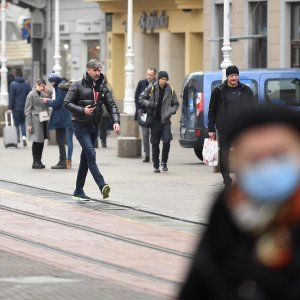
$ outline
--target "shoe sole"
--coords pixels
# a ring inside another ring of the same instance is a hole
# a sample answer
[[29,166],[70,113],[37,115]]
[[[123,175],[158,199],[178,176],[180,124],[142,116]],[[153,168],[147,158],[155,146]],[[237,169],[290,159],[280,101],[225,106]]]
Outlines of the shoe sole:
[[72,198],[77,201],[85,201],[86,202],[91,201],[91,199],[81,198],[82,197],[73,196]]
[[110,188],[107,184],[106,186],[104,186],[102,191],[103,199],[105,199],[109,198],[109,194],[111,189]]

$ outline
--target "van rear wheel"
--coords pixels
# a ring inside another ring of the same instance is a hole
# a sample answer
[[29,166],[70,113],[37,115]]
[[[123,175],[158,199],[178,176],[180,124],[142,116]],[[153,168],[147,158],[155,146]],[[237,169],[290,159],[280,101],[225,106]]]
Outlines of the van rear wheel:
[[202,149],[203,151],[202,147],[196,146],[195,145],[194,150],[195,154],[198,158],[199,159],[202,161],[203,161]]

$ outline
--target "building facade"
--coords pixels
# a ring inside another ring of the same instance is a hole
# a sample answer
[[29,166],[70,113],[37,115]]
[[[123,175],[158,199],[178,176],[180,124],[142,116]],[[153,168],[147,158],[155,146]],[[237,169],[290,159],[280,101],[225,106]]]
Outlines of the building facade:
[[[64,0],[60,2],[60,50],[62,71],[62,75],[68,79],[80,79],[85,71],[87,61],[92,58],[97,58],[104,61],[106,56],[106,44],[105,15],[99,9],[98,5],[94,3],[87,3],[80,0]],[[54,65],[54,37],[54,22],[55,20],[54,1],[47,1],[46,18],[46,34],[45,38],[44,49],[46,60],[46,72],[43,76],[47,76],[51,71]]]
[[[253,68],[300,68],[300,1],[290,0],[231,0],[231,38],[233,51],[232,56],[233,63],[244,69]],[[220,64],[222,60],[222,52],[221,52],[223,32],[223,0],[204,0],[204,70],[215,70],[220,68]]]
[[[145,72],[148,67],[154,67],[160,70],[165,70],[169,72],[171,84],[179,96],[181,92],[182,84],[186,74],[203,68],[203,0],[154,0],[150,1],[140,0],[134,0],[133,3],[134,59],[135,71],[135,84],[141,79],[145,78]],[[97,2],[102,11],[106,13],[107,43],[107,54],[106,67],[108,78],[114,89],[116,98],[120,99],[124,98],[125,65],[126,39],[127,5],[127,0],[84,0],[87,2]],[[179,113],[174,122],[179,123]]]

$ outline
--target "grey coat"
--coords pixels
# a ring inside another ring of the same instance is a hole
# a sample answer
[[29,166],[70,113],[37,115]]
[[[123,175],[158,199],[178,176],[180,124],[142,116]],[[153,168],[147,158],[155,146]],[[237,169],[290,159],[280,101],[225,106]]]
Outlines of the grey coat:
[[[165,88],[165,92],[162,105],[161,114],[161,121],[163,124],[170,123],[170,118],[171,120],[172,115],[176,114],[179,104],[176,94],[172,87],[168,83]],[[156,106],[151,109],[150,103],[154,103],[157,104],[159,100],[159,86],[157,81],[157,83],[146,88],[142,93],[139,98],[139,102],[141,106],[147,109],[148,114],[151,114],[153,118],[156,113]]]
[[31,92],[28,95],[26,99],[25,108],[24,113],[25,111],[26,121],[26,126],[32,126],[32,133],[29,134],[29,139],[34,142],[43,143],[45,139],[44,126],[46,126],[45,122],[40,122],[39,117],[39,113],[46,110],[49,114],[48,108],[40,99],[40,97],[44,97],[46,96],[42,93],[41,92],[40,96],[34,87]]

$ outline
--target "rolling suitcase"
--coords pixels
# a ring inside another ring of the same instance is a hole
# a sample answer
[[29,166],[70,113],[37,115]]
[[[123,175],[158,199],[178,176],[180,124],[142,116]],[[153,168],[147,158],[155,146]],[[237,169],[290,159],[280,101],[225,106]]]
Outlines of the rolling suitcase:
[[[9,147],[18,147],[18,135],[16,127],[14,125],[13,117],[11,112],[5,112],[5,126],[3,129],[3,135],[4,145],[6,148]],[[8,115],[10,115],[10,126],[9,123],[9,119]]]

